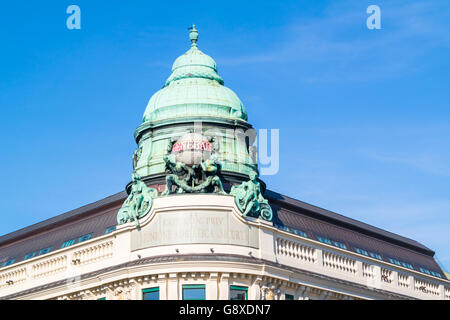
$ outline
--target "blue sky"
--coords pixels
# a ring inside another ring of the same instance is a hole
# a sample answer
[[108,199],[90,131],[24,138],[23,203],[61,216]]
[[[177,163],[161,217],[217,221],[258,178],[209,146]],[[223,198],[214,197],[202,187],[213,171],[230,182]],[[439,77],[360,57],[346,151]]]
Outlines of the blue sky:
[[[255,128],[280,128],[280,170],[277,175],[262,177],[270,189],[417,240],[436,251],[438,260],[449,270],[450,266],[450,61],[450,1],[257,1],[253,2],[233,1],[214,3],[210,1],[181,2],[145,1],[60,1],[26,1],[4,3],[0,12],[0,75],[1,193],[0,208],[2,216],[0,234],[4,234],[121,191],[130,179],[132,153],[135,147],[133,132],[140,122],[148,99],[161,87],[168,76],[173,60],[188,49],[187,27],[195,23],[200,31],[199,48],[214,58],[226,85],[237,93],[246,107],[250,121]],[[66,9],[71,3],[81,7],[81,30],[67,30],[66,25]],[[366,9],[371,3],[381,7],[381,30],[368,30]]]

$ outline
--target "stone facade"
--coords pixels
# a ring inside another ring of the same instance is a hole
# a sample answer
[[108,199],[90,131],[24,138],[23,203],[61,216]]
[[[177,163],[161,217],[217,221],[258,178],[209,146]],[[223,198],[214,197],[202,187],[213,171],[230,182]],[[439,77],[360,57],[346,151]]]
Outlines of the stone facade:
[[[208,194],[187,195],[183,194],[156,198],[150,213],[142,219],[139,228],[132,222],[121,225],[112,233],[26,260],[0,269],[0,298],[5,299],[74,299],[89,300],[102,298],[119,300],[132,299],[142,299],[142,289],[159,287],[159,299],[182,299],[182,288],[184,284],[205,284],[205,299],[229,299],[230,285],[247,287],[248,299],[283,300],[288,294],[297,300],[324,299],[449,299],[450,282],[386,263],[278,229],[268,222],[261,219],[244,219],[231,196]],[[182,224],[173,219],[179,214]]]

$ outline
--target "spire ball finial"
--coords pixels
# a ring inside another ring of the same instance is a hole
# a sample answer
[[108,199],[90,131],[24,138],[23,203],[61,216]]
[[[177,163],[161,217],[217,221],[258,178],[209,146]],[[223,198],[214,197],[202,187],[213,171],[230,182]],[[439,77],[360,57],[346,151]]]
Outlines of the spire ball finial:
[[195,27],[195,24],[193,24],[193,26],[189,28],[190,32],[189,35],[191,43],[192,41],[192,46],[196,46],[196,43],[198,39],[198,31]]

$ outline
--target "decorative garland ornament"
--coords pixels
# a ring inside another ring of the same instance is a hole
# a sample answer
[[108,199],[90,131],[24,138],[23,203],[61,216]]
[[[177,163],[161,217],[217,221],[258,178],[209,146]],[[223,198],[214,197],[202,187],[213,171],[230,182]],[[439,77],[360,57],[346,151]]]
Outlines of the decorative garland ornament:
[[134,173],[132,177],[133,182],[131,187],[131,191],[129,195],[118,212],[117,216],[117,220],[118,224],[123,224],[131,221],[135,221],[135,225],[139,227],[139,219],[145,216],[150,210],[152,206],[153,202],[153,198],[157,197],[158,193],[156,189],[147,187],[138,174]]
[[258,176],[257,172],[253,171],[249,173],[249,181],[246,181],[237,186],[233,186],[229,194],[234,196],[236,204],[241,212],[242,212],[244,217],[251,216],[249,217],[261,218],[267,221],[272,221],[273,217],[273,213],[271,208],[267,200],[262,196],[260,184],[257,180]]

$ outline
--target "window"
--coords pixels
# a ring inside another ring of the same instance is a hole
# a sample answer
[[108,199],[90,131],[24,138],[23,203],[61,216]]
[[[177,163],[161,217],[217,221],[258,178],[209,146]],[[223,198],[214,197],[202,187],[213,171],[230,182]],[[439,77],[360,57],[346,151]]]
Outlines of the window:
[[290,229],[288,227],[284,226],[278,226],[278,228],[285,231],[290,232]]
[[319,237],[318,235],[317,239],[321,242],[326,244],[333,245],[342,249],[347,249],[347,247],[344,243],[336,241],[332,241],[329,239],[323,237]]
[[183,300],[205,300],[205,285],[183,285],[182,290],[182,294]]
[[439,273],[432,271],[431,273],[432,275],[437,277],[442,278],[442,275]]
[[70,246],[74,244],[76,240],[76,238],[71,240],[66,241],[62,244],[61,248],[64,248]]
[[105,230],[105,234],[108,234],[116,230],[116,226],[111,226],[113,227],[110,227]]
[[275,227],[284,231],[290,232],[303,237],[307,238],[307,234],[305,232],[291,228],[287,227],[288,226],[283,226],[276,224],[274,224]]
[[369,256],[376,259],[381,260],[382,260],[382,258],[380,254],[372,252],[369,252]]
[[331,242],[337,247],[341,248],[342,249],[347,249],[347,246],[343,243],[335,241]]
[[420,267],[419,270],[423,273],[430,275],[432,275],[436,277],[442,278],[442,275],[440,273],[433,271],[431,271],[427,269]]
[[14,263],[15,261],[15,259],[11,259],[7,261],[2,265],[4,266],[8,266]]
[[331,245],[332,245],[332,244],[331,240],[330,240],[326,238],[321,237],[317,237],[317,238],[320,242],[325,243]]
[[52,247],[50,247],[40,250],[38,255],[42,255],[47,253],[51,251]]
[[430,275],[431,275],[431,272],[428,270],[421,267],[420,266],[419,270],[424,273]]
[[389,262],[390,262],[397,265],[401,266],[401,265],[400,261],[399,261],[395,259],[389,258]]
[[365,249],[357,248],[355,246],[354,250],[358,253],[367,256],[369,256],[376,259],[381,260],[382,260],[382,258],[380,254],[364,250]]
[[427,269],[420,267],[419,270],[423,273],[437,277],[442,278],[442,275],[440,273],[433,271],[431,271]]
[[154,288],[150,288],[142,290],[142,299],[145,300],[159,300],[159,287],[152,287]]
[[367,256],[369,256],[369,253],[365,250],[358,248],[354,248],[357,253]]
[[323,243],[330,244],[336,247],[347,250],[347,246],[343,243],[338,241],[332,241],[329,239],[322,237],[317,237],[317,241],[318,240]]
[[36,251],[31,253],[30,253],[26,255],[25,254],[24,260],[26,260],[32,258],[36,255],[37,252]]
[[294,296],[290,294],[285,294],[285,300],[294,300]]
[[248,288],[243,286],[230,286],[230,300],[247,300],[248,296]]
[[92,238],[92,233],[85,235],[79,238],[78,241],[79,243],[85,241],[86,241]]
[[307,238],[307,234],[304,232],[299,230],[293,229],[292,228],[292,232],[297,235]]
[[[65,248],[74,244],[77,242],[77,238],[73,238],[75,239],[68,240],[63,243],[61,247],[61,248]],[[81,237],[78,238],[78,243],[88,240],[92,238],[92,233],[81,236]]]
[[406,268],[408,268],[414,270],[413,266],[410,264],[405,262],[401,262],[401,265]]

